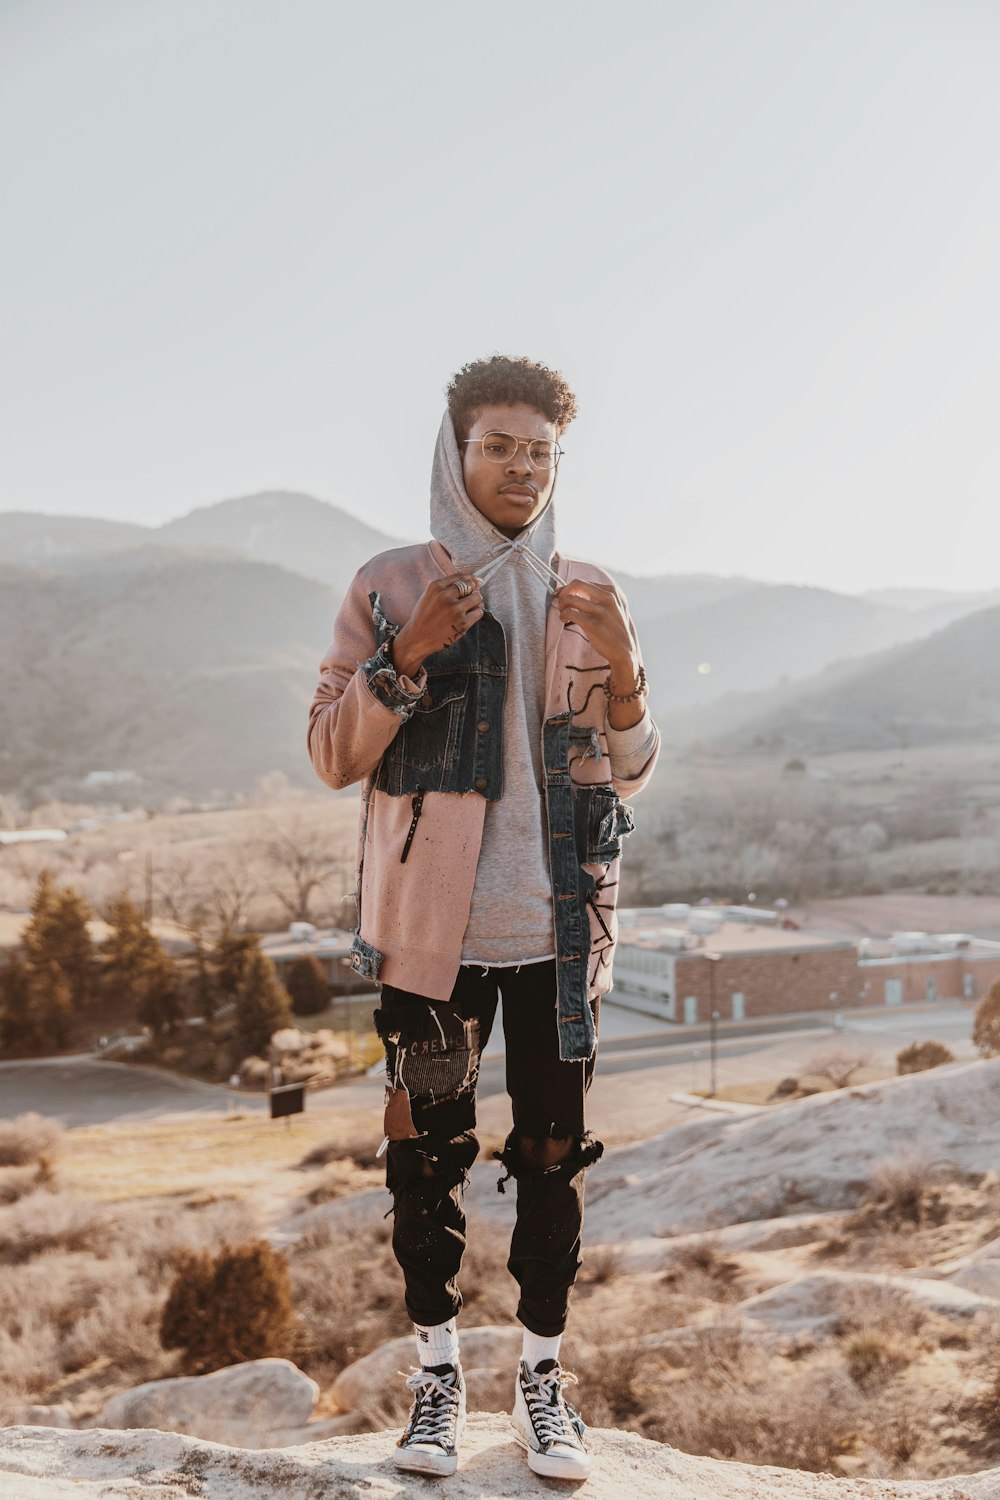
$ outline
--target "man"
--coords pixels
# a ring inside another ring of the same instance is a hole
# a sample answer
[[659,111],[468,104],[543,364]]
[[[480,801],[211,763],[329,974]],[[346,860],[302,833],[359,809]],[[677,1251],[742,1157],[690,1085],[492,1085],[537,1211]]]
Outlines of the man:
[[552,501],[564,430],[576,413],[576,400],[561,376],[530,360],[495,357],[468,365],[453,378],[432,464],[430,543],[384,552],[358,571],[337,618],[310,713],[308,744],[314,770],[332,788],[363,780],[354,967],[382,985],[375,1022],[386,1049],[386,1182],[393,1195],[393,1240],[421,1364],[406,1382],[415,1397],[394,1461],[401,1469],[453,1474],[466,1414],[456,1320],[463,1302],[456,1281],[465,1244],[464,1188],[477,1153],[475,1099],[479,1063],[501,996],[513,1129],[497,1156],[516,1183],[516,1217],[508,1265],[521,1290],[517,1313],[524,1330],[511,1422],[534,1472],[551,1477],[580,1478],[590,1469],[582,1421],[566,1400],[558,1349],[580,1260],[585,1170],[604,1150],[586,1128],[584,1107],[595,1064],[600,996],[610,989],[621,840],[633,823],[623,799],[649,781],[660,740],[645,707],[645,673],[624,597],[603,570],[557,554]]

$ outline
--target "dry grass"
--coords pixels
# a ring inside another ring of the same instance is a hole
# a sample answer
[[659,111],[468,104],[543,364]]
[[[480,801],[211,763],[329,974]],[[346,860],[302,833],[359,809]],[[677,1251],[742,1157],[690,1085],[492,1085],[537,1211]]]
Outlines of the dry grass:
[[717,1236],[707,1233],[692,1240],[674,1252],[670,1263],[662,1274],[662,1280],[676,1292],[694,1299],[705,1298],[721,1301],[731,1300],[743,1295],[733,1284],[740,1271],[739,1263],[728,1256],[722,1248]]
[[309,1170],[326,1166],[332,1163],[350,1162],[360,1168],[382,1168],[381,1162],[377,1160],[375,1154],[382,1140],[376,1125],[372,1128],[348,1130],[333,1138],[326,1139],[314,1145],[296,1165],[301,1170]]
[[617,1247],[613,1245],[604,1245],[593,1251],[583,1253],[582,1266],[578,1276],[577,1284],[598,1286],[609,1284],[618,1278],[622,1269],[622,1257]]
[[319,1113],[296,1116],[290,1125],[256,1113],[235,1115],[197,1115],[181,1122],[166,1120],[130,1125],[128,1131],[105,1125],[76,1128],[67,1137],[62,1164],[62,1178],[87,1196],[110,1201],[197,1193],[208,1190],[231,1191],[274,1182],[276,1174],[301,1164],[304,1152],[325,1142],[330,1134],[330,1120]]
[[159,1346],[158,1319],[170,1274],[184,1248],[215,1248],[224,1241],[247,1239],[260,1229],[255,1214],[244,1204],[225,1200],[193,1206],[152,1204],[109,1205],[43,1189],[0,1211],[0,1412],[9,1423],[18,1420],[26,1402],[60,1399],[63,1389],[88,1367],[101,1371],[76,1392],[78,1414],[92,1417],[112,1390],[173,1373],[175,1360]]
[[293,1300],[307,1334],[297,1362],[322,1384],[328,1384],[350,1363],[410,1328],[402,1303],[402,1277],[390,1248],[391,1226],[386,1219],[373,1228],[365,1224],[331,1226],[322,1222],[312,1225],[289,1250]]

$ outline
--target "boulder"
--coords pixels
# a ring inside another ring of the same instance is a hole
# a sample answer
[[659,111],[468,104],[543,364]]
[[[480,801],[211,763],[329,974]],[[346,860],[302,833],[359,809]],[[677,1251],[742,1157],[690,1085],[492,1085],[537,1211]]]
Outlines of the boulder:
[[275,1434],[287,1434],[289,1429],[301,1431],[309,1420],[319,1394],[318,1384],[286,1359],[268,1358],[230,1366],[203,1376],[179,1377],[148,1382],[116,1395],[108,1401],[92,1425],[104,1428],[154,1428],[246,1448],[263,1448],[282,1444],[288,1437],[275,1439]]

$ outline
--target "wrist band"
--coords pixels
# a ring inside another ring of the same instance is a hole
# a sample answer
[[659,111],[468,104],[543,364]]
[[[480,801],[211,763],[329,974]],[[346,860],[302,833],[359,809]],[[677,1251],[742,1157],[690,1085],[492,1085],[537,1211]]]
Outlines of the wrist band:
[[640,665],[638,669],[637,685],[634,691],[624,695],[611,693],[611,676],[610,672],[602,685],[606,697],[609,703],[628,703],[637,701],[648,694],[648,688],[644,666]]

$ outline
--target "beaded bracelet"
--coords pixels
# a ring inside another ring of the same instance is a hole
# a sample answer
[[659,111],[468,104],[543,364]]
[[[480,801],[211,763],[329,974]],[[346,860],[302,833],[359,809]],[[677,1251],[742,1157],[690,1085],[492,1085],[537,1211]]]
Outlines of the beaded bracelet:
[[619,703],[627,703],[634,702],[648,694],[647,680],[644,667],[640,665],[638,669],[637,685],[634,691],[626,695],[612,694],[611,689],[611,672],[602,684],[604,692],[608,702]]

